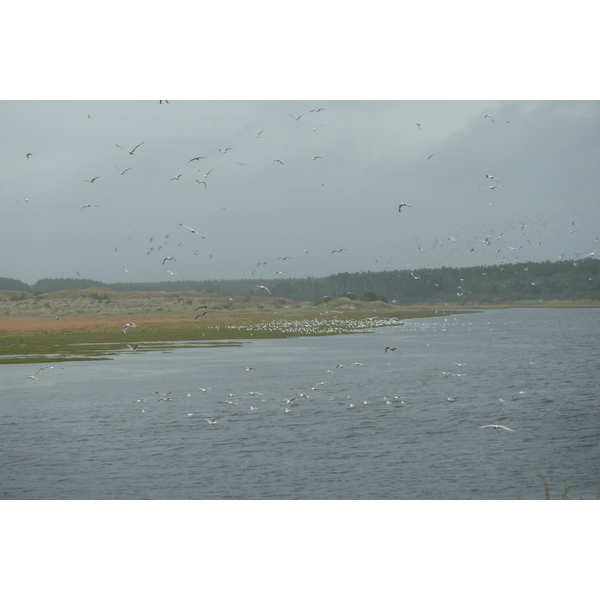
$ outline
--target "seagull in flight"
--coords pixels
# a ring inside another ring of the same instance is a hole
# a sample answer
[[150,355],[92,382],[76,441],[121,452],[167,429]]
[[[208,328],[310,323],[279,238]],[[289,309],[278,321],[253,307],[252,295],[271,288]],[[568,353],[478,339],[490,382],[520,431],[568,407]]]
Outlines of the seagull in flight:
[[216,424],[218,422],[218,418],[207,418],[203,419],[205,420],[210,424]]
[[123,335],[126,335],[128,328],[133,328],[138,327],[132,322],[126,324],[122,327],[122,331]]
[[210,173],[211,173],[213,169],[210,169],[206,174],[199,170],[199,171],[204,178],[207,178]]
[[206,239],[205,237],[200,234],[195,230],[188,226],[184,225],[181,223],[179,223],[179,225],[190,230],[193,233],[199,235],[202,239]]
[[283,165],[284,164],[281,160],[277,159],[275,159],[271,162],[277,162]]
[[297,121],[303,116],[305,115],[301,115],[297,117],[296,117],[290,114],[288,115]]
[[122,171],[121,171],[118,166],[115,165],[115,166],[120,173],[120,175],[122,175],[126,172],[131,169],[131,167],[126,169]]
[[262,135],[262,130],[256,134],[254,134],[256,138],[260,138],[261,133]]
[[179,174],[179,175],[172,178],[167,181],[168,182],[174,180],[179,180],[180,177],[184,174],[186,173],[181,173],[183,174]]
[[487,425],[479,427],[480,428],[489,428],[500,429],[504,429],[508,431],[514,432],[515,431],[511,429],[501,425],[493,424],[489,424],[491,425]]
[[37,380],[37,377],[39,373],[43,370],[50,368],[54,368],[52,367],[42,367],[33,375],[28,376],[27,378],[29,378],[33,380]]
[[83,181],[94,183],[95,180],[99,178],[99,176],[97,176],[91,179],[87,179]]
[[317,156],[311,156],[311,158],[314,162],[314,160],[322,158],[323,157]]
[[386,347],[385,350],[386,354],[388,350],[392,351],[396,351],[398,349],[395,347]]
[[135,150],[145,142],[142,142],[132,149],[134,150],[128,150],[116,144],[115,145],[120,148],[126,150],[130,155],[134,155]]
[[310,112],[319,112],[323,110],[327,110],[324,108],[319,108],[317,109],[311,109]]
[[233,148],[228,147],[224,149],[219,149],[219,151],[223,153],[228,153],[226,152],[230,150]]
[[177,262],[175,258],[171,256],[169,256],[165,258],[164,259],[162,263],[163,267],[164,265],[164,263],[168,260],[175,260],[173,261]]
[[84,208],[91,207],[98,207],[98,205],[87,204],[83,206],[80,210],[80,211],[84,209]]
[[421,125],[418,123],[416,123],[412,124],[417,126],[419,130],[421,129]]
[[28,160],[30,156],[34,156],[33,155],[32,153],[26,153],[26,157]]
[[206,158],[202,156],[198,156],[196,157],[195,157],[189,160],[188,163],[190,162],[199,160],[204,158]]
[[322,124],[318,125],[317,127],[313,127],[313,131],[318,131],[316,130],[324,125]]
[[339,253],[343,251],[347,251],[347,249],[343,248],[339,248],[341,249],[331,251],[331,253],[337,253],[335,252]]
[[193,183],[196,182],[200,184],[204,184],[206,189],[207,187],[207,183],[205,181],[196,179],[194,182],[191,183]]
[[138,343],[133,346],[127,344],[127,346],[132,352],[136,352],[138,347],[139,347],[142,342]]
[[501,187],[505,187],[502,185],[493,185],[491,186],[486,186],[477,188],[480,189],[488,189],[493,190]]
[[407,206],[407,207],[411,207],[412,206],[407,203],[404,202],[400,203],[400,204],[398,209],[400,213],[402,208],[402,207]]
[[489,114],[487,114],[483,117],[486,118],[490,118],[493,123],[493,117]]
[[252,287],[251,293],[255,291],[253,290],[259,289],[267,291],[268,295],[272,295],[269,289],[265,286],[261,285],[258,285],[253,288]]

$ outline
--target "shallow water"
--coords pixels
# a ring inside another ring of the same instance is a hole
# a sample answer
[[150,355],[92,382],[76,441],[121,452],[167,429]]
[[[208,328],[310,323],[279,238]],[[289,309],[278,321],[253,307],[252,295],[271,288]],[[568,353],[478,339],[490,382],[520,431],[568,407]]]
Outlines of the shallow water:
[[[37,381],[26,378],[44,365],[0,365],[0,402],[1,498],[9,499],[483,499],[544,498],[544,485],[536,469],[547,478],[553,497],[560,497],[566,480],[571,498],[595,498],[600,490],[600,377],[597,340],[600,327],[599,309],[509,309],[437,318],[408,320],[404,324],[351,335],[251,341],[240,346],[187,348],[123,354],[110,361],[59,363],[39,373]],[[515,431],[479,427],[488,424],[501,424]],[[171,392],[172,401],[162,401],[156,392]],[[286,400],[306,393],[289,405]],[[204,418],[219,418],[213,425]]]

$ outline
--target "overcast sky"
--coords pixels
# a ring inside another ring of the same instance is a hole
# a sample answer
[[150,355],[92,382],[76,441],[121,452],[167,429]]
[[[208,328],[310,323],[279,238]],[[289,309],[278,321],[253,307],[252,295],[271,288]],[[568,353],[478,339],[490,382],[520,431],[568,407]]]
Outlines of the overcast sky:
[[83,277],[106,282],[256,278],[323,276],[340,272],[448,266],[453,267],[573,258],[590,253],[600,247],[600,207],[597,184],[600,149],[600,103],[592,101],[179,101],[4,101],[0,103],[2,217],[0,228],[3,261],[1,275],[32,283],[43,277]]
[[[519,4],[519,18],[515,20],[511,1],[500,10],[480,10],[474,23],[469,3],[406,8],[394,19],[352,8],[340,14],[333,3],[311,3],[274,14],[271,2],[239,6],[232,15],[226,6],[203,7],[201,24],[177,10],[136,12],[134,4],[107,4],[105,12],[80,15],[87,25],[80,28],[54,18],[54,9],[40,8],[30,20],[26,8],[10,7],[12,25],[0,43],[12,59],[5,64],[5,99],[0,102],[0,275],[32,283],[43,277],[82,277],[110,282],[220,279],[322,276],[342,272],[448,266],[484,265],[581,257],[600,247],[600,208],[596,186],[600,151],[600,103],[584,57],[591,57],[593,23],[558,9],[538,10]],[[535,23],[536,45],[529,32]],[[560,45],[552,32],[561,30]]]

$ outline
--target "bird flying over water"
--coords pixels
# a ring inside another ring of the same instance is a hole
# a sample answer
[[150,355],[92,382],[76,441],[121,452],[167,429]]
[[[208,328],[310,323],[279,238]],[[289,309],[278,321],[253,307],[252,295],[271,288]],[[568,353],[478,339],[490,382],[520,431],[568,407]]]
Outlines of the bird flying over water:
[[122,332],[124,336],[129,328],[133,328],[137,327],[133,322],[129,322],[131,323],[125,324],[122,328]]
[[396,351],[398,349],[395,347],[386,347],[385,350],[386,354],[388,350],[392,351]]
[[488,425],[480,427],[478,428],[489,428],[500,429],[504,429],[508,431],[514,432],[515,431],[511,429],[501,425],[493,424],[489,424],[491,425]]

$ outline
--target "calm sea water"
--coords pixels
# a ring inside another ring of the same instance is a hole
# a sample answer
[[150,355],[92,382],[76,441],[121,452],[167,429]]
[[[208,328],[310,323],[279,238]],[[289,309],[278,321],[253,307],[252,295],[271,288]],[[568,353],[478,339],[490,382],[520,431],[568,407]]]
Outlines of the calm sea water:
[[[538,472],[546,476],[553,498],[559,498],[566,482],[571,498],[594,499],[600,491],[600,361],[598,351],[600,309],[508,309],[438,318],[407,320],[405,324],[352,335],[251,341],[239,347],[175,349],[168,352],[128,352],[111,361],[58,363],[40,373],[37,380],[28,379],[41,365],[0,365],[0,498],[9,499],[484,499],[544,498],[544,486]],[[495,423],[515,430],[480,428]],[[159,393],[172,392],[170,401],[159,400]],[[204,419],[218,418],[214,425]]]

